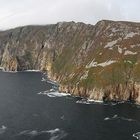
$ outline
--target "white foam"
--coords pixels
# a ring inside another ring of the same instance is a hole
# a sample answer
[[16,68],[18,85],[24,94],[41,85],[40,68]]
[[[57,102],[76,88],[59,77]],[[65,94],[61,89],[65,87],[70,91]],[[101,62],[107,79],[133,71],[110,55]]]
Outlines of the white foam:
[[40,133],[36,130],[34,130],[29,132],[28,131],[28,135],[32,136],[36,136]]
[[65,116],[63,115],[59,118],[62,120],[66,119],[65,118]]
[[[76,96],[81,98],[82,99],[76,101],[76,103],[83,104],[97,104],[106,105],[115,106],[116,105],[125,103],[125,101],[115,102],[105,102],[102,100],[98,100],[90,99],[86,98],[88,99],[84,98],[82,98],[80,96]],[[74,96],[73,96],[71,97],[76,97]]]
[[130,122],[135,121],[136,121],[136,120],[129,118],[121,117],[122,120],[125,120]]
[[2,71],[5,71],[4,67],[0,67],[1,72]]
[[58,85],[56,81],[47,80],[47,84],[48,83],[55,85]]
[[8,73],[17,73],[19,71],[3,71],[1,72]]
[[139,140],[140,140],[140,132],[136,132],[138,133],[134,133],[133,136],[134,137]]
[[45,91],[37,93],[37,94],[42,95],[47,95],[49,97],[59,97],[70,96],[72,94],[66,93],[59,93],[58,91],[54,91],[54,89],[50,89],[49,91]]
[[6,133],[5,132],[7,128],[6,126],[2,125],[0,129],[0,134]]
[[106,121],[107,120],[111,120],[109,119],[111,118],[107,117],[103,119]]
[[53,92],[46,94],[50,97],[57,97],[70,96],[70,94],[66,93]]
[[137,121],[135,120],[130,118],[120,117],[116,114],[114,116],[110,117],[105,117],[104,119],[105,121],[114,120],[120,119],[121,120],[132,122],[133,121]]
[[118,118],[118,115],[115,114],[114,116],[110,117],[105,117],[104,120],[106,121],[113,120]]
[[15,136],[22,136],[23,135],[33,137],[43,134],[47,133],[47,134],[51,135],[50,136],[49,140],[60,140],[68,135],[67,134],[65,131],[61,130],[58,128],[50,130],[48,130],[36,131],[38,130],[26,130],[22,131],[18,134]]
[[40,134],[41,133],[36,130],[31,130],[33,131],[29,130],[24,130],[22,131],[18,134],[16,136],[26,135],[32,137],[36,136]]
[[3,125],[2,124],[2,128],[0,128],[4,130],[7,129],[7,127]]
[[100,100],[88,99],[89,102],[102,103],[104,102]]
[[65,131],[61,130],[58,128],[52,130],[46,131],[51,134],[49,135],[51,136],[49,140],[60,140],[68,135],[67,134]]
[[76,103],[81,104],[92,104],[90,103],[86,100],[79,100],[77,101],[76,102]]
[[48,80],[43,77],[41,80],[42,82],[46,82]]
[[47,91],[43,91],[36,94],[41,95],[42,94],[43,95],[47,95],[48,92]]
[[[23,71],[7,71],[3,70],[5,71],[2,70],[2,72],[9,73],[16,73],[21,72]],[[40,72],[40,70],[24,70],[23,72]]]
[[55,129],[47,131],[48,133],[53,134],[61,130],[58,128]]
[[116,114],[112,117],[113,119],[118,118],[118,115]]
[[23,70],[26,72],[40,72],[40,70],[37,70],[34,69],[30,70]]
[[28,133],[29,132],[31,131],[29,130],[25,130],[23,131],[22,131],[16,136],[20,135],[24,135]]
[[90,99],[83,99],[76,101],[76,103],[83,104],[92,104],[99,103],[97,104],[103,103],[103,101]]

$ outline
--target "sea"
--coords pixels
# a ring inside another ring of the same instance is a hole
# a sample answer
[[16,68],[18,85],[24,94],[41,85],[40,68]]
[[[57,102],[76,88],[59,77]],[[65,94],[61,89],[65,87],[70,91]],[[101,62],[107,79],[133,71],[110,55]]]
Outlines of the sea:
[[58,85],[54,82],[47,79],[47,75],[40,72],[32,71],[28,71],[24,72],[0,72],[0,140],[133,140],[140,139],[140,106],[136,104],[129,102],[102,102],[89,100],[79,97],[74,97],[69,94],[63,93],[59,93],[57,90]]

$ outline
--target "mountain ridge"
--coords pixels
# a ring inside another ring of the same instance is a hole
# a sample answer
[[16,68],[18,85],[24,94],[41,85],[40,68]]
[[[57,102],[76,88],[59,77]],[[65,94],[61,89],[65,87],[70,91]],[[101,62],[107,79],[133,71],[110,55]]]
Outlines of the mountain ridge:
[[0,30],[0,32],[3,32],[16,29],[18,28],[29,27],[43,27],[51,25],[55,25],[61,23],[75,23],[76,24],[81,23],[86,25],[90,25],[94,26],[100,22],[104,22],[102,21],[109,22],[114,22],[118,23],[116,22],[126,23],[135,24],[139,24],[140,22],[126,20],[126,21],[117,20],[103,19],[98,21],[94,24],[88,23],[86,23],[81,21],[80,23],[80,21],[76,22],[72,20],[70,21],[60,21],[55,23],[43,24],[29,24],[21,26],[18,26],[6,29],[2,30]]

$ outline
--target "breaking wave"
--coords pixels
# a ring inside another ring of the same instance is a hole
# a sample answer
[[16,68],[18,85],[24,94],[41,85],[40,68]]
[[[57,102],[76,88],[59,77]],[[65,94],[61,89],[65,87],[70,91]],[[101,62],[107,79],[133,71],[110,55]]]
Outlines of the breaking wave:
[[46,78],[42,77],[41,81],[44,82],[48,81],[47,80]]
[[140,140],[140,132],[136,132],[138,133],[134,133],[133,136],[134,137],[139,140]]
[[121,102],[117,101],[119,102],[113,102],[109,101],[111,102],[106,102],[99,100],[95,100],[91,99],[81,98],[81,99],[76,101],[76,103],[83,104],[95,104],[108,105],[106,106],[110,105],[108,106],[114,106],[125,103],[125,101],[119,101]]
[[47,83],[51,83],[50,84],[58,86],[57,82],[55,81],[54,81],[47,79]]
[[59,129],[59,128],[55,128],[57,129],[47,131],[50,135],[51,136],[49,140],[60,140],[68,135],[65,131]]
[[7,127],[3,125],[2,125],[0,129],[0,134],[2,134],[6,132]]
[[15,136],[25,136],[34,137],[44,134],[48,134],[49,136],[49,140],[60,140],[68,135],[65,131],[58,128],[50,130],[46,130],[40,131],[34,130],[30,131],[32,130],[26,130],[22,131],[17,135]]
[[111,117],[107,117],[103,119],[106,121],[115,120],[119,120],[117,119],[122,120],[132,122],[132,121],[136,121],[136,120],[129,118],[121,117],[116,114],[115,115]]
[[81,99],[77,101],[76,102],[76,103],[83,104],[98,104],[96,103],[101,104],[103,103],[103,101],[95,100],[85,99]]
[[49,97],[59,97],[70,96],[70,94],[66,93],[58,93],[60,92],[53,90],[55,89],[50,89],[49,91],[45,91],[37,93],[40,95],[47,95]]
[[40,70],[36,70],[32,69],[34,70],[24,70],[24,72],[40,72]]

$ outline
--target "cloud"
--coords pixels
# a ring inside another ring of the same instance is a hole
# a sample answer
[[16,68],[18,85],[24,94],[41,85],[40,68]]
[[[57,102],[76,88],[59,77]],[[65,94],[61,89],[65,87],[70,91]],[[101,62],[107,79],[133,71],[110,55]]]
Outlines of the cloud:
[[140,7],[139,9],[140,1],[138,0],[126,0],[74,0],[21,0],[23,1],[15,0],[0,0],[0,27],[4,29],[6,28],[10,28],[29,24],[46,24],[55,23],[59,21],[72,21],[83,22],[87,23],[94,24],[99,20],[105,19],[118,20],[122,20],[139,21],[140,17],[139,12],[140,14]]

